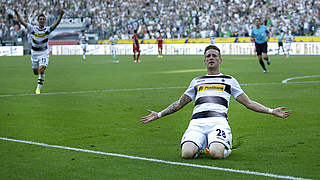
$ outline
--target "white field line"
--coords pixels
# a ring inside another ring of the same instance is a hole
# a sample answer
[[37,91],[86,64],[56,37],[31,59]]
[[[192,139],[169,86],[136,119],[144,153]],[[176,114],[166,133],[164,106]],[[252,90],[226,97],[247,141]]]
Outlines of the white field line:
[[282,81],[282,83],[288,83],[289,80],[300,79],[309,78],[316,77],[320,77],[320,75],[312,75],[310,76],[306,76],[298,77],[288,78]]
[[[167,87],[149,88],[144,88],[126,89],[115,89],[97,90],[83,91],[65,92],[59,92],[45,93],[41,93],[41,95],[58,95],[73,94],[77,94],[96,93],[107,92],[134,91],[156,90],[171,89],[184,89],[188,87],[179,86],[181,87]],[[265,85],[284,84],[297,84],[316,83],[320,83],[320,81],[305,81],[301,82],[290,82],[282,83],[278,82],[264,83],[253,83],[239,84],[243,86],[260,85]],[[0,95],[0,99],[2,97],[8,97],[27,96],[34,96],[37,94],[6,94],[8,95],[3,94],[5,95]],[[38,94],[37,96],[39,96]]]
[[92,150],[75,148],[56,145],[53,145],[42,143],[30,141],[13,139],[2,137],[0,137],[0,140],[29,144],[41,146],[61,149],[89,153],[96,154],[125,158],[139,160],[154,162],[166,164],[183,166],[199,168],[214,170],[224,171],[236,173],[252,175],[269,177],[283,179],[301,180],[305,180],[305,178],[289,176],[278,175],[274,174],[257,172],[245,170],[240,170],[227,168],[223,168],[212,166],[201,165],[188,163],[184,163],[178,162],[168,161],[157,159],[140,157],[114,153],[110,153],[98,151],[94,151]]

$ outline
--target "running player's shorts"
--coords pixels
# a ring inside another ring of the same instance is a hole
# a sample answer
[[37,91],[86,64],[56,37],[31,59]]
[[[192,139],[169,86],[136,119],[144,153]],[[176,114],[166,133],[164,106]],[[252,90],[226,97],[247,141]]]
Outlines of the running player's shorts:
[[88,44],[81,44],[81,49],[82,47],[83,51],[86,51],[87,45]]
[[133,52],[136,53],[136,52],[140,52],[140,50],[139,46],[135,48],[133,48]]
[[43,52],[45,53],[39,53],[35,55],[31,55],[32,67],[32,69],[37,69],[41,66],[43,66],[47,67],[49,62],[49,56],[48,52]]
[[256,49],[257,55],[262,55],[262,53],[267,53],[267,46],[268,48],[267,42],[260,44],[256,43]]
[[199,147],[199,150],[204,149],[212,143],[216,143],[217,142],[222,144],[229,150],[231,149],[232,145],[232,136],[231,129],[226,118],[222,117],[214,117],[210,118],[203,118],[195,119],[191,120],[189,125],[182,138],[181,143],[181,147],[186,142],[192,142]]
[[291,47],[291,43],[285,43],[285,49],[288,53],[289,52]]
[[115,45],[111,45],[111,51],[112,53],[116,53],[116,49],[117,50]]

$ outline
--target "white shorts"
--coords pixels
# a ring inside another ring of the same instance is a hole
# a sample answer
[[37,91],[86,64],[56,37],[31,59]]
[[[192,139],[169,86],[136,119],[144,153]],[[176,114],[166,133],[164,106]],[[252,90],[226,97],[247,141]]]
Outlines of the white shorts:
[[115,45],[111,45],[111,50],[112,54],[116,54],[116,50],[117,50]]
[[32,54],[31,57],[32,65],[32,69],[37,69],[41,66],[43,66],[47,67],[49,62],[49,55],[46,51],[46,53],[38,54],[34,54],[36,55]]
[[232,136],[231,129],[228,123],[226,118],[220,117],[213,117],[211,118],[203,118],[195,119],[191,120],[189,125],[182,138],[181,142],[181,146],[186,142],[192,142],[198,146],[200,150],[204,149],[212,143],[216,142],[221,143],[228,149],[232,149]]
[[87,45],[88,44],[81,44],[81,47],[84,52],[86,51]]
[[291,45],[291,43],[285,43],[285,48],[287,52],[290,51]]

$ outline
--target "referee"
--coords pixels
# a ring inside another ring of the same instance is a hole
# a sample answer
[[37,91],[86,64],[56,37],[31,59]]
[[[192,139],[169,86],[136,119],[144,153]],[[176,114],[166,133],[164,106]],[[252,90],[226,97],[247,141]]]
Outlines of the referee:
[[260,18],[256,18],[255,21],[255,25],[256,25],[252,30],[251,35],[251,39],[254,43],[255,41],[256,51],[258,58],[260,64],[263,69],[263,72],[267,74],[267,70],[263,61],[263,59],[266,60],[268,65],[270,65],[270,60],[267,55],[267,46],[268,48],[267,42],[270,38],[269,32],[267,27],[263,25],[261,25],[261,20]]

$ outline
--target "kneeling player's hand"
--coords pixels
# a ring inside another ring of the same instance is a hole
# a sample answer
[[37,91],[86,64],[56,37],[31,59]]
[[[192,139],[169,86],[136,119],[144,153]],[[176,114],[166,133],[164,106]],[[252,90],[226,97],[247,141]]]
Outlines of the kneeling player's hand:
[[273,115],[281,118],[288,118],[286,117],[290,116],[291,112],[291,110],[286,110],[285,111],[286,107],[277,107],[279,108],[275,108],[272,113]]
[[150,110],[147,111],[150,113],[148,116],[141,117],[143,118],[140,120],[142,123],[147,123],[152,121],[158,119],[158,115],[157,112]]

